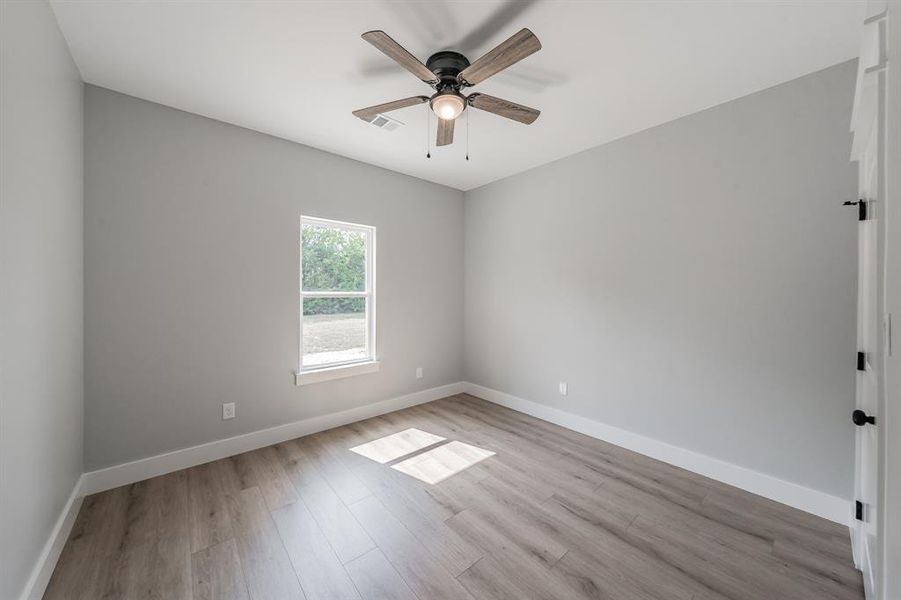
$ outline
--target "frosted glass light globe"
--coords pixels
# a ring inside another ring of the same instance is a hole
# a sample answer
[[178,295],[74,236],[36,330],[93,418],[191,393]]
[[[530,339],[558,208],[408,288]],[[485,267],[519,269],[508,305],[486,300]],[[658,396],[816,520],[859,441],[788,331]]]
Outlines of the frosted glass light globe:
[[439,119],[452,120],[460,116],[466,106],[464,100],[461,96],[454,94],[444,94],[436,97],[432,100],[431,105],[432,109]]

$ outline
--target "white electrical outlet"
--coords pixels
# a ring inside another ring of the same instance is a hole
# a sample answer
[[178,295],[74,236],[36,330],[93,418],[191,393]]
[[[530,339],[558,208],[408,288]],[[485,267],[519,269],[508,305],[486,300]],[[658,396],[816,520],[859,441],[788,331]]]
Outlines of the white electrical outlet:
[[417,379],[422,379],[423,377],[423,371],[422,367],[417,367],[416,370],[415,375]]
[[568,392],[568,386],[566,382],[560,382],[559,385],[559,394],[562,396],[567,396]]
[[222,406],[222,420],[234,419],[236,415],[235,407],[235,403],[224,403]]

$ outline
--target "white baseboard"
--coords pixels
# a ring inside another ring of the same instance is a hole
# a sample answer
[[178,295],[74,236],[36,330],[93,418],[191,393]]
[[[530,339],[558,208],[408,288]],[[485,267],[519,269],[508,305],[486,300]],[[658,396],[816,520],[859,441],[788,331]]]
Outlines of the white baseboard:
[[40,600],[43,596],[59,557],[75,521],[83,500],[84,495],[83,491],[84,477],[82,474],[77,481],[55,524],[53,529],[40,554],[21,595],[21,600]]
[[460,393],[466,389],[466,383],[458,382],[428,389],[331,414],[324,415],[170,452],[90,472],[84,474],[84,494],[91,494],[238,454],[390,412]]
[[850,500],[845,499],[815,490],[718,459],[567,412],[476,384],[466,383],[466,392],[489,401],[613,444],[690,471],[844,525],[849,525]]

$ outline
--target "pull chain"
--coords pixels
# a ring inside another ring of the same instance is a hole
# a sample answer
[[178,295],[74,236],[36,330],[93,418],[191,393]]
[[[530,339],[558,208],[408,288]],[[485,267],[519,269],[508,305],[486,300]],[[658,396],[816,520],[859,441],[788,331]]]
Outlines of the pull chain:
[[466,153],[465,160],[469,162],[469,153],[470,131],[470,126],[471,110],[466,116],[466,124],[467,128],[466,137]]
[[427,147],[427,151],[426,158],[431,158],[430,153],[430,134],[431,110],[427,108],[427,125],[426,129]]

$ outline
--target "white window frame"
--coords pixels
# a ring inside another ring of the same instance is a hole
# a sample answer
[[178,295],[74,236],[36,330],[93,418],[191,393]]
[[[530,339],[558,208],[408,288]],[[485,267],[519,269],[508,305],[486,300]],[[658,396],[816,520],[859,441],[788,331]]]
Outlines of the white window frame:
[[[296,385],[302,385],[355,375],[378,371],[379,365],[376,352],[376,259],[376,228],[372,226],[301,215],[298,242],[300,260],[299,265],[299,344],[298,367],[295,376]],[[366,357],[360,359],[323,364],[312,367],[303,367],[303,326],[304,322],[303,303],[305,298],[352,298],[361,297],[365,298],[366,340]],[[334,291],[303,291],[303,245],[302,238],[304,225],[308,225],[366,233],[365,287],[363,291],[344,292]]]

